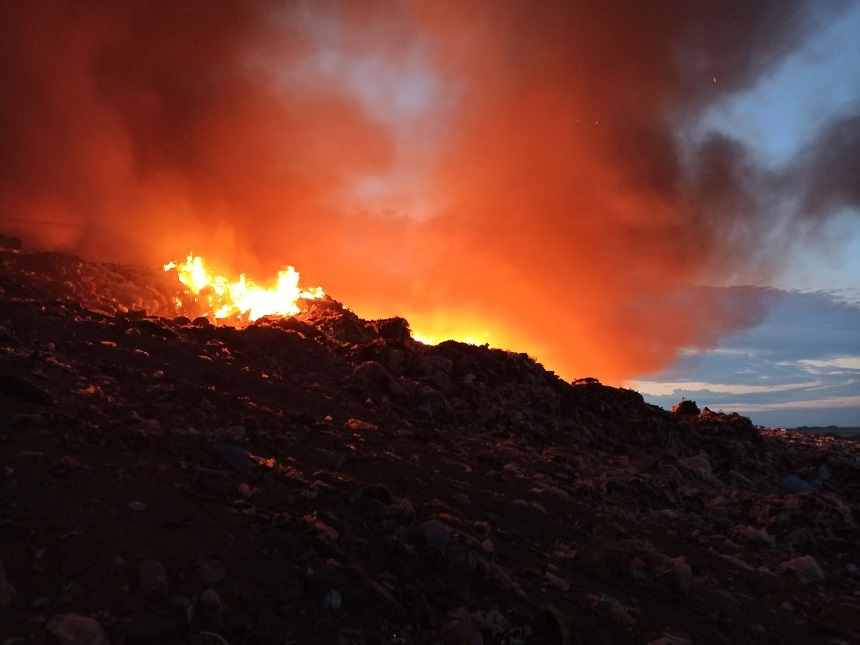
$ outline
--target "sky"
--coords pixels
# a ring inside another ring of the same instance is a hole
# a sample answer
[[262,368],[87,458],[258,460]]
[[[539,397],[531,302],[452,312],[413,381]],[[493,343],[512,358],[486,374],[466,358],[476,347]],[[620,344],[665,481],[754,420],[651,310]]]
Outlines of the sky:
[[[319,286],[364,317],[405,316],[420,337],[469,339],[530,354],[566,379],[591,376],[611,385],[636,385],[648,397],[683,396],[749,409],[752,420],[790,426],[797,417],[844,425],[856,417],[856,309],[860,255],[860,44],[860,4],[846,0],[674,0],[554,3],[434,0],[335,2],[244,0],[86,2],[0,0],[0,231],[21,235],[27,248],[72,251],[88,259],[161,265],[194,251],[221,274],[246,273],[260,284],[288,263],[301,271],[304,286]],[[820,345],[820,327],[842,345]],[[783,337],[782,354],[763,342]]]
[[[860,228],[856,208],[846,210],[838,224],[839,243],[797,248],[796,256],[772,282],[774,289],[765,296],[774,302],[761,322],[748,329],[721,338],[714,349],[704,352],[693,350],[681,352],[676,363],[661,372],[628,381],[627,386],[639,391],[652,403],[668,408],[682,398],[695,400],[716,410],[736,411],[748,416],[757,424],[776,427],[829,426],[860,427]],[[774,168],[787,162],[832,114],[856,108],[860,93],[860,3],[855,3],[852,9],[792,55],[750,90],[712,107],[699,127],[719,130],[744,139]]]
[[696,401],[700,408],[707,406],[714,411],[737,412],[749,417],[756,424],[772,427],[827,426],[860,427],[860,308],[856,301],[843,300],[831,291],[805,291],[739,287],[727,290],[738,300],[751,297],[771,301],[767,314],[759,324],[721,339],[716,348],[705,352],[692,350],[681,353],[676,363],[666,370],[631,381],[627,385],[643,394],[647,401],[668,409],[683,398]]

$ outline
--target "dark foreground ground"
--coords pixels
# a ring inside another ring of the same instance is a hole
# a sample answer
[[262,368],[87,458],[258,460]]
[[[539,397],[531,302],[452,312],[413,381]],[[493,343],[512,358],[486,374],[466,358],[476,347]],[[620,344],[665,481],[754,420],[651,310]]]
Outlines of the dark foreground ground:
[[2,252],[0,270],[0,643],[17,643],[445,644],[637,643],[860,643],[860,451],[856,442],[755,427],[738,415],[672,413],[647,405],[638,394],[588,381],[566,384],[523,355],[450,342],[431,348],[411,340],[405,320],[363,321],[333,302],[319,303],[295,319],[263,321],[242,330],[172,319],[170,289],[163,275],[137,268],[87,264],[71,256]]

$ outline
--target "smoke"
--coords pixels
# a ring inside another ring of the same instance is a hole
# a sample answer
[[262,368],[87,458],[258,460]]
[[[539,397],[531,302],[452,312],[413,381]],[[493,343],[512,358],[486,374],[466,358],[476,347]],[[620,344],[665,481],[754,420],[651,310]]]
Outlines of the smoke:
[[841,207],[857,203],[857,116],[843,114],[782,169],[764,168],[743,143],[715,133],[697,136],[696,126],[710,105],[751,88],[845,5],[772,1],[531,3],[527,2],[291,3],[219,0],[90,2],[0,0],[0,227],[21,232],[29,245],[73,249],[91,258],[157,263],[194,251],[258,278],[287,262],[364,316],[405,315],[423,335],[461,335],[530,353],[568,377],[590,374],[611,382],[667,365],[682,348],[711,346],[721,334],[756,322],[764,304],[737,306],[693,285],[764,281],[777,274],[795,234],[825,224]]

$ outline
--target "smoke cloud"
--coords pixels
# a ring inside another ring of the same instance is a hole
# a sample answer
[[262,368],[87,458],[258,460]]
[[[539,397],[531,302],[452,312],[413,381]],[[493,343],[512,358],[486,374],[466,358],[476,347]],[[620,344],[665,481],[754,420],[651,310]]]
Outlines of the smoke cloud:
[[610,382],[663,367],[683,348],[711,346],[721,334],[756,322],[763,303],[734,303],[693,285],[765,281],[778,273],[782,258],[798,232],[821,226],[845,205],[857,205],[858,114],[841,115],[781,170],[761,167],[743,143],[717,133],[696,137],[695,126],[710,105],[751,87],[847,5],[761,0],[539,3],[521,2],[256,2],[240,0],[90,2],[0,0],[0,228],[24,235],[27,245],[74,250],[89,258],[155,264],[196,252],[227,271],[246,271],[258,280],[287,262],[363,316],[405,315],[419,333],[441,339],[454,334],[529,353],[568,377],[591,375]]

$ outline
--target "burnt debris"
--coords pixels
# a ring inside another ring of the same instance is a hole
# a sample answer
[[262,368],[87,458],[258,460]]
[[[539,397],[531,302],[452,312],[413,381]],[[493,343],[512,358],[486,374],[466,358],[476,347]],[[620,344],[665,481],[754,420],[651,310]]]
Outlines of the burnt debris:
[[308,301],[294,318],[263,318],[241,329],[177,316],[171,284],[159,270],[91,263],[66,254],[25,254],[5,244],[0,253],[0,599],[0,640],[13,642],[186,643],[660,643],[848,643],[860,640],[856,617],[860,576],[860,447],[854,442],[755,426],[741,415],[717,413],[687,400],[670,412],[649,405],[634,391],[607,387],[591,376],[568,384],[524,354],[453,342],[430,346],[415,341],[402,317],[367,322],[332,299]]

